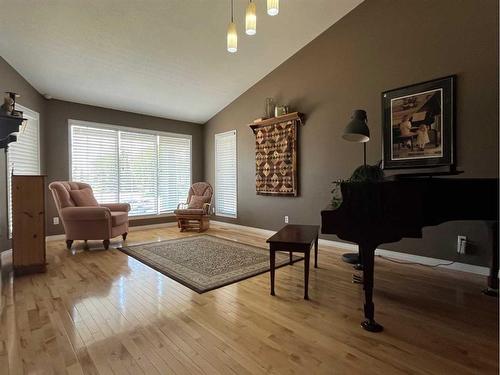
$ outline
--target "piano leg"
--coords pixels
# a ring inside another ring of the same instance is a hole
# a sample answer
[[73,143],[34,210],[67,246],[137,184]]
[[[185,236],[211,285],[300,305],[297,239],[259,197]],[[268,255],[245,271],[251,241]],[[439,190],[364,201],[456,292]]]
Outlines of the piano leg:
[[[360,247],[358,244],[358,263],[353,266],[354,269],[358,271],[362,271],[363,269],[363,255]],[[353,274],[352,277],[352,282],[358,284],[362,284],[363,282],[363,277],[356,274]]]
[[499,280],[498,279],[499,266],[498,227],[498,222],[491,222],[487,224],[489,224],[492,237],[492,256],[491,260],[490,273],[488,279],[488,287],[482,291],[483,293],[489,296],[493,296],[498,297]]
[[370,332],[381,332],[384,328],[374,320],[373,288],[374,282],[374,259],[376,246],[372,246],[360,245],[360,253],[362,254],[363,264],[363,284],[365,295],[364,313],[366,320],[361,323],[361,326],[366,330]]

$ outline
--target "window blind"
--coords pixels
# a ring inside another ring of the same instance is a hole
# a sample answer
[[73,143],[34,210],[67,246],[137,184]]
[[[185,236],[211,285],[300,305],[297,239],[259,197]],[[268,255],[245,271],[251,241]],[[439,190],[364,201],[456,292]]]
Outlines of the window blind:
[[157,136],[150,134],[146,134],[127,132],[119,132],[120,142],[120,171],[119,175],[120,187],[120,201],[127,202],[131,205],[130,215],[150,215],[158,213],[158,193],[157,188],[158,184],[157,177],[158,166],[157,143]]
[[17,141],[9,144],[7,155],[8,176],[7,177],[8,203],[8,212],[9,236],[12,232],[12,207],[11,174],[20,175],[36,175],[40,174],[39,141],[39,114],[26,108],[16,105],[16,109],[23,111],[23,117],[27,119],[27,123],[21,127],[17,134]]
[[39,132],[38,119],[25,114],[24,117],[28,120],[26,125],[22,126],[17,134],[17,141],[10,144],[8,148],[8,164],[10,167],[11,172],[17,175],[36,175],[40,173],[39,148]]
[[71,125],[71,162],[72,180],[86,182],[92,186],[97,200],[102,203],[121,202],[131,203],[130,216],[156,215],[171,212],[177,208],[178,203],[185,202],[191,182],[191,138],[188,136],[143,130],[134,128],[126,128],[95,124],[84,125],[80,122]]
[[222,216],[237,217],[237,162],[236,139],[236,129],[228,132],[216,134],[215,137],[215,200],[216,214]]
[[171,212],[176,209],[179,203],[186,203],[187,195],[191,182],[191,148],[190,139],[161,136],[159,136],[159,166],[158,170],[159,188],[159,209],[160,213]]
[[118,186],[119,182],[118,165],[118,134],[116,131],[83,126],[71,126],[71,180],[87,183],[91,185],[97,201],[102,203],[119,202]]

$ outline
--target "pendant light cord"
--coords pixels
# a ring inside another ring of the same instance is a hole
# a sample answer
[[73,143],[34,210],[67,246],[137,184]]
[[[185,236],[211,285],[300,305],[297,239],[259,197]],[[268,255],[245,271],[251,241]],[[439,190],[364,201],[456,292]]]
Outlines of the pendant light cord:
[[233,1],[235,0],[231,0],[231,20],[232,24],[234,22],[233,11],[234,4]]

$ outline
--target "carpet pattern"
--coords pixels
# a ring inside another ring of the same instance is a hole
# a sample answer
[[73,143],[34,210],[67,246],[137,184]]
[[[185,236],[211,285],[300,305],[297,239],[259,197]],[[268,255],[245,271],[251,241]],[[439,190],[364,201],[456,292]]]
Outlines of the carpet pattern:
[[[191,237],[123,247],[120,250],[169,277],[197,292],[202,293],[269,271],[269,250],[229,240],[208,235],[201,235]],[[276,253],[276,267],[284,266],[289,263],[289,255],[285,253]],[[293,262],[304,258],[293,256]]]

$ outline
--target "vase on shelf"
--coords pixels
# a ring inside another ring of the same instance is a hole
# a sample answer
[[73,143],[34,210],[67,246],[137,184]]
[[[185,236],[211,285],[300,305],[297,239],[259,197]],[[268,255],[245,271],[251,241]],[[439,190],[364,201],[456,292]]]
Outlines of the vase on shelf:
[[275,117],[282,116],[288,113],[288,106],[282,105],[276,105],[275,108]]
[[266,98],[265,103],[265,114],[266,118],[270,118],[274,117],[275,107],[275,103],[273,98]]

